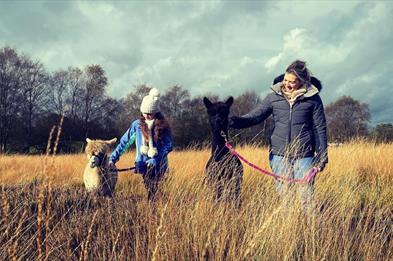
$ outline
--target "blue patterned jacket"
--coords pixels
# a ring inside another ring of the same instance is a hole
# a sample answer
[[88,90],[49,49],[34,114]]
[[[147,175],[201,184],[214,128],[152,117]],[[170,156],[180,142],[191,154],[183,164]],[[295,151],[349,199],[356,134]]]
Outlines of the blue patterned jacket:
[[[134,143],[136,147],[136,152],[135,165],[138,166],[145,165],[147,161],[151,159],[146,155],[140,153],[140,148],[142,140],[142,133],[139,119],[135,120],[121,138],[119,143],[116,148],[112,153],[109,160],[116,164],[122,154],[126,152],[129,147]],[[158,154],[153,158],[156,164],[156,171],[163,173],[167,171],[168,167],[168,162],[167,157],[168,153],[172,151],[173,148],[172,143],[172,137],[170,132],[168,129],[157,142],[153,142],[155,148],[157,148]],[[154,128],[150,131],[154,132]]]

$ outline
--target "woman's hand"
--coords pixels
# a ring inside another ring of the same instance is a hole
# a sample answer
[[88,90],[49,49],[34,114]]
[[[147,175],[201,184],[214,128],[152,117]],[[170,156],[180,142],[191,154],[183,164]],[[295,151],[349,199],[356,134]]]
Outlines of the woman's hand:
[[326,163],[321,163],[317,166],[318,172],[319,172],[323,171],[326,165]]
[[241,117],[233,116],[229,118],[228,122],[228,126],[231,128],[238,128],[239,122],[239,118]]

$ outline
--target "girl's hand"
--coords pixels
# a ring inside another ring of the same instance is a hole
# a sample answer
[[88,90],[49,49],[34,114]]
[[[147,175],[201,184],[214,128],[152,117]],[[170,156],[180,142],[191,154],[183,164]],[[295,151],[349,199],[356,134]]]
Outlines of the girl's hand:
[[146,162],[148,167],[151,167],[156,165],[156,160],[152,158],[152,159],[147,160]]
[[116,170],[117,168],[115,164],[116,163],[114,163],[111,161],[109,161],[108,168],[111,170]]

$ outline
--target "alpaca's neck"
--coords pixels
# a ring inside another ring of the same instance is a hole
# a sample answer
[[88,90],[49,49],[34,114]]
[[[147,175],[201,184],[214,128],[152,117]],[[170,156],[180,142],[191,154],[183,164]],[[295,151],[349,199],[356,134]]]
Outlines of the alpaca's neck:
[[227,137],[228,135],[228,130],[226,129],[221,130],[217,129],[216,129],[211,133],[213,134],[212,145],[212,155],[216,161],[220,160],[223,156],[229,152],[228,148],[225,145],[225,140],[221,135],[221,131],[223,131]]
[[108,160],[108,156],[106,153],[100,163],[100,166],[97,167],[102,168],[106,168],[108,166],[109,158]]

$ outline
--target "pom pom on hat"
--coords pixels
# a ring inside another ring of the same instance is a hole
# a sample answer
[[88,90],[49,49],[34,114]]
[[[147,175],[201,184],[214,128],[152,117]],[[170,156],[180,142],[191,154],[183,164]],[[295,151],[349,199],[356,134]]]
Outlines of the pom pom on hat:
[[160,95],[160,93],[158,89],[156,88],[152,88],[149,93],[149,96],[155,97],[159,97]]
[[144,97],[141,104],[140,109],[142,113],[147,113],[152,114],[156,113],[160,111],[159,104],[159,99],[160,93],[158,89],[154,88],[152,88],[147,96]]

